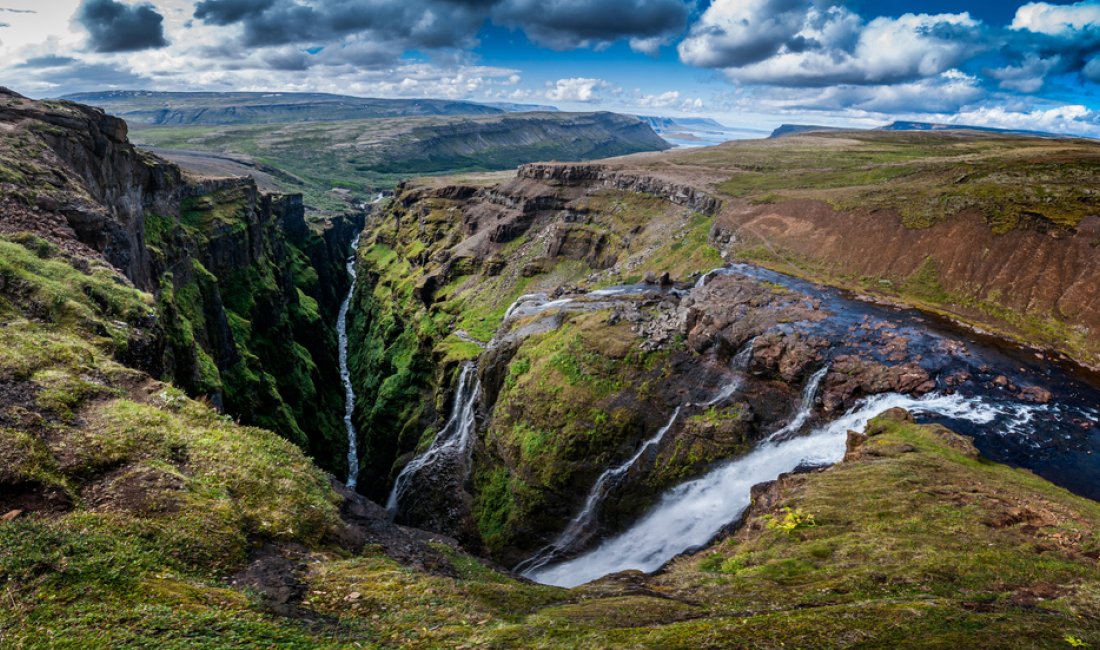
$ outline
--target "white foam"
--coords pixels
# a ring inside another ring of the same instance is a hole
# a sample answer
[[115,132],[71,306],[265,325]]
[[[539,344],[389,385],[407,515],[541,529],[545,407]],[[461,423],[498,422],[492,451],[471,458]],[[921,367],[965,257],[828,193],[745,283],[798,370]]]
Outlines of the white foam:
[[750,504],[751,488],[804,465],[825,465],[837,463],[844,455],[847,430],[862,430],[872,418],[891,408],[900,407],[915,413],[932,414],[982,424],[993,422],[1004,410],[975,398],[940,395],[914,398],[896,394],[885,394],[866,400],[838,419],[814,430],[811,434],[782,441],[764,442],[748,455],[722,465],[703,476],[670,489],[652,509],[626,531],[605,541],[593,550],[571,560],[533,570],[526,576],[541,583],[571,587],[623,570],[636,569],[648,572],[656,570],[675,556],[708,543],[721,529],[737,519]]

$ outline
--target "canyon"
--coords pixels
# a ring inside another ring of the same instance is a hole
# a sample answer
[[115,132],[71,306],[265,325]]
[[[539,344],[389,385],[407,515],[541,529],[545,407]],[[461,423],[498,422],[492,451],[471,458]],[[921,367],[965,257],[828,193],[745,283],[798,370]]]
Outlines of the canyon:
[[[125,122],[74,103],[33,101],[5,91],[0,97],[0,486],[0,586],[11,606],[0,611],[0,640],[16,648],[48,645],[198,647],[827,647],[936,645],[1050,647],[1098,640],[1100,391],[1095,377],[1094,206],[1091,190],[1056,186],[1042,201],[1024,193],[1010,209],[988,205],[963,178],[954,210],[926,219],[921,202],[956,170],[955,151],[1002,183],[1050,173],[1055,149],[1068,175],[1086,175],[1096,145],[978,134],[819,134],[591,162],[523,164],[513,173],[407,180],[375,204],[343,214],[313,214],[300,195],[268,194],[249,178],[203,178],[130,145]],[[835,169],[823,180],[815,162],[823,151],[835,156]],[[799,183],[760,167],[774,156]],[[875,154],[854,170],[848,160],[865,149]]]

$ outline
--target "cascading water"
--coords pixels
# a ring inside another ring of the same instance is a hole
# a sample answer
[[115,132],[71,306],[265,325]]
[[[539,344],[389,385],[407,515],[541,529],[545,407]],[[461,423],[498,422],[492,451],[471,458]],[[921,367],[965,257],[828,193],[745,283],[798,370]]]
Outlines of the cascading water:
[[[416,475],[431,468],[441,461],[461,455],[463,472],[469,470],[469,456],[476,431],[476,406],[481,393],[476,363],[466,363],[461,372],[450,417],[427,451],[414,459],[399,474],[389,495],[386,507],[393,514],[397,513]],[[496,336],[485,346],[488,351],[498,346],[514,321],[521,319],[532,319],[554,310],[588,311],[607,308],[617,299],[656,290],[649,285],[631,285],[599,290],[586,294],[552,300],[545,292],[521,295],[506,310]],[[651,447],[647,444],[643,446],[635,456],[635,460]],[[668,430],[666,426],[659,435]]]
[[824,377],[828,374],[829,366],[824,366],[818,370],[811,376],[803,390],[797,411],[789,423],[769,436],[768,441],[784,439],[799,432],[813,414],[814,401]]
[[404,496],[413,477],[446,456],[458,456],[468,464],[471,444],[476,427],[476,415],[477,403],[481,393],[481,386],[477,376],[477,365],[469,361],[461,369],[450,416],[428,449],[407,464],[397,478],[388,498],[386,507],[389,512],[396,513],[400,502]]
[[[1034,363],[1035,356],[932,320],[916,311],[883,307],[853,299],[846,294],[750,265],[734,265],[707,273],[696,282],[696,288],[707,286],[718,276],[737,275],[779,285],[802,294],[828,318],[783,325],[799,335],[827,340],[834,363],[846,354],[892,366],[905,359],[937,378],[936,393],[920,398],[891,393],[868,398],[835,421],[807,429],[828,366],[817,369],[803,388],[801,399],[789,422],[776,430],[746,456],[720,464],[706,474],[666,491],[657,505],[626,530],[569,559],[561,559],[585,547],[577,543],[566,552],[542,552],[520,566],[526,577],[547,584],[574,586],[624,569],[655,570],[677,555],[701,547],[742,514],[750,503],[751,487],[803,466],[834,464],[843,457],[847,430],[862,429],[871,418],[892,407],[908,408],[920,422],[937,422],[972,438],[980,452],[995,461],[1026,467],[1082,495],[1100,498],[1094,452],[1100,450],[1100,392],[1081,377],[1055,363]],[[894,346],[880,345],[887,338]]]
[[626,531],[604,542],[590,552],[562,563],[530,569],[525,576],[541,583],[569,587],[576,586],[614,572],[630,569],[652,572],[677,555],[706,544],[727,525],[738,518],[750,504],[752,487],[803,466],[818,466],[836,463],[844,456],[847,430],[862,430],[872,418],[893,407],[905,408],[916,414],[991,426],[1006,418],[1022,417],[1021,413],[973,398],[940,395],[921,398],[887,394],[868,399],[840,418],[818,428],[808,435],[781,441],[764,442],[746,456],[720,466],[700,478],[686,482],[666,492],[657,505]]
[[516,567],[515,571],[524,574],[533,573],[562,554],[570,551],[592,531],[592,525],[607,494],[643,455],[658,446],[679,417],[682,408],[677,407],[667,423],[652,437],[648,440],[625,462],[602,473],[598,478],[590,492],[580,513],[571,520],[557,540],[537,553],[533,557]]
[[347,261],[346,268],[351,281],[348,293],[340,308],[337,323],[339,367],[342,382],[345,392],[345,408],[344,421],[348,442],[347,460],[348,464],[348,477],[346,483],[348,487],[354,489],[357,485],[359,470],[359,462],[357,444],[357,434],[353,419],[356,397],[350,374],[348,363],[348,350],[347,317],[356,286],[356,274],[355,270],[356,254],[360,237],[357,235],[351,245],[352,252]]

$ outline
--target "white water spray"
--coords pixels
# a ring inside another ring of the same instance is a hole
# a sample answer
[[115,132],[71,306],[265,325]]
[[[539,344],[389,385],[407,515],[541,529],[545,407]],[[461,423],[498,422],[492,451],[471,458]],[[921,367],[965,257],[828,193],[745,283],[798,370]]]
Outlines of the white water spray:
[[588,495],[580,513],[573,518],[555,541],[516,567],[515,571],[526,575],[537,570],[550,562],[561,553],[569,551],[586,533],[591,531],[592,525],[607,494],[646,452],[657,447],[679,417],[681,408],[677,407],[668,421],[655,435],[648,440],[627,460],[621,464],[605,471],[600,475]]
[[789,423],[769,436],[767,441],[782,440],[799,432],[812,415],[815,399],[821,384],[829,369],[828,365],[824,366],[811,376],[803,390],[799,406],[797,411]]
[[345,392],[345,408],[344,421],[348,442],[347,460],[348,464],[348,477],[346,483],[347,487],[353,489],[357,486],[359,470],[359,462],[357,446],[357,434],[353,419],[356,398],[348,364],[348,350],[347,317],[356,286],[356,274],[355,270],[356,254],[360,237],[357,235],[351,245],[352,254],[347,259],[346,268],[351,281],[347,296],[340,307],[337,324],[339,368],[341,379]]
[[428,450],[408,463],[398,476],[388,498],[386,508],[394,514],[407,489],[412,477],[444,456],[460,453],[468,464],[472,440],[476,426],[476,409],[482,388],[477,377],[477,367],[475,363],[468,362],[462,366],[450,416],[444,426],[436,436]]
[[917,414],[929,414],[986,425],[1007,414],[1003,407],[974,398],[934,395],[916,398],[886,393],[866,400],[838,419],[814,430],[811,434],[782,441],[767,441],[745,456],[720,466],[700,478],[689,481],[667,491],[655,507],[625,532],[607,540],[591,551],[574,559],[554,565],[537,567],[526,572],[526,576],[540,583],[571,587],[623,570],[634,569],[651,572],[678,555],[706,544],[726,526],[737,519],[751,503],[751,487],[803,466],[819,466],[837,463],[844,455],[847,430],[862,430],[872,418],[891,408],[900,407]]

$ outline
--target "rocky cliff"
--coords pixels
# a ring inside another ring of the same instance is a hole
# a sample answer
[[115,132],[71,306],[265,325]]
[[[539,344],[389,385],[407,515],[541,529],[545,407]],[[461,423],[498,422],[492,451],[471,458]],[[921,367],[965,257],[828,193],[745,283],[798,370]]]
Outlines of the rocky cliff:
[[5,215],[0,232],[36,234],[76,255],[101,259],[120,270],[136,288],[157,294],[159,342],[141,347],[139,365],[201,397],[245,422],[267,426],[292,440],[333,470],[340,468],[343,443],[335,336],[331,325],[348,281],[343,268],[346,248],[362,219],[341,217],[324,224],[307,224],[300,197],[262,194],[249,179],[191,179],[174,166],[129,145],[125,123],[89,107],[63,102],[35,102],[6,91],[0,98],[0,124],[4,127],[0,169]]

